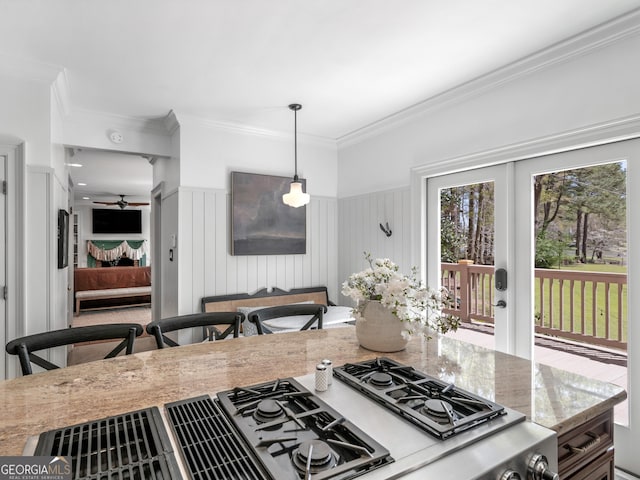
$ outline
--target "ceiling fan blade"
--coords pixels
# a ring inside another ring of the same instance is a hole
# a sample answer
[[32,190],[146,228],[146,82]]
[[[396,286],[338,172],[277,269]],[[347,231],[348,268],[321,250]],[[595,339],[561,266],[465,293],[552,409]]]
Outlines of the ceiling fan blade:
[[116,205],[123,209],[128,208],[126,207],[147,206],[151,204],[147,202],[129,202],[124,199],[125,195],[120,195],[121,199],[117,201],[111,202],[99,201],[95,201],[92,203],[106,205],[112,206],[110,205]]

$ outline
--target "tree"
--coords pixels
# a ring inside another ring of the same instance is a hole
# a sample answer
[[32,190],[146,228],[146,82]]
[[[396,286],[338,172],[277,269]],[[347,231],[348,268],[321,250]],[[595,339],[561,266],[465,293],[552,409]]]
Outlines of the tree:
[[459,217],[461,197],[461,193],[458,188],[450,188],[441,190],[441,261],[447,263],[456,263],[460,257],[460,253],[465,243],[459,221]]
[[576,221],[575,241],[576,247],[576,258],[583,263],[587,262],[587,248],[590,242],[589,236],[592,222],[607,222],[610,226],[624,224],[626,213],[626,171],[621,163],[611,163],[602,165],[568,171],[571,181],[569,210],[574,212]]
[[536,237],[544,237],[549,226],[557,217],[563,202],[567,189],[567,179],[566,172],[561,172],[557,173],[553,173],[537,175],[534,179],[534,224],[536,231]]
[[[549,258],[550,247],[549,238],[572,238],[576,261],[587,263],[588,259],[588,248],[592,249],[591,258],[596,259],[602,255],[605,244],[619,244],[610,233],[601,232],[595,239],[590,237],[602,227],[610,232],[619,231],[622,225],[624,229],[626,200],[625,196],[626,172],[623,162],[607,164],[539,175],[534,179],[534,195],[536,243],[536,259]],[[566,248],[570,247],[567,241]]]
[[460,259],[463,252],[465,258],[470,259],[479,264],[493,264],[494,256],[494,205],[494,186],[492,182],[480,184],[475,184],[441,190],[441,262],[456,262]]

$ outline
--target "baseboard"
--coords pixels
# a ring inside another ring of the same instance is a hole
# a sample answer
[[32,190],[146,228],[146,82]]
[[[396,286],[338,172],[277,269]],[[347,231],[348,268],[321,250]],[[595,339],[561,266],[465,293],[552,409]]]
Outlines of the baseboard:
[[617,469],[615,469],[615,480],[640,480],[639,477],[637,477],[621,470]]

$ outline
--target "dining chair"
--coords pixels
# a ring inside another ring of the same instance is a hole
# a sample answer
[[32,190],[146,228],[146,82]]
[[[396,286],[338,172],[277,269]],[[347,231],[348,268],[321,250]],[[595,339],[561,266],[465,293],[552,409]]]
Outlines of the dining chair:
[[141,325],[133,323],[107,324],[67,328],[25,336],[12,340],[5,345],[7,353],[18,356],[23,375],[29,375],[33,373],[31,363],[48,370],[61,368],[35,353],[46,349],[85,342],[112,340],[122,340],[116,347],[109,351],[104,358],[110,358],[114,357],[124,350],[127,355],[133,353],[135,338],[142,334],[144,330]]
[[[327,306],[320,304],[290,304],[265,308],[253,311],[248,315],[248,320],[255,325],[259,335],[274,333],[274,329],[264,324],[270,320],[288,317],[296,317],[300,316],[311,318],[296,319],[292,323],[292,328],[287,328],[287,330],[307,330],[311,328],[323,329],[323,316],[327,310]],[[301,327],[299,325],[301,321],[306,321]]]
[[[165,346],[173,347],[180,346],[176,341],[166,336],[165,333],[195,327],[203,327],[204,336],[210,340],[218,340],[226,338],[232,333],[234,338],[239,337],[240,325],[245,317],[241,312],[208,312],[206,313],[198,313],[165,318],[149,323],[146,328],[147,333],[154,336],[159,349],[165,348]],[[217,327],[226,327],[221,332]]]

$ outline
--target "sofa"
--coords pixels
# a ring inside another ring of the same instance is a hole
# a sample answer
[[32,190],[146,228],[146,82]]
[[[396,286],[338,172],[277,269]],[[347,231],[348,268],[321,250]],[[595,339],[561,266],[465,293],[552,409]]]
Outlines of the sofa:
[[75,316],[80,315],[81,311],[85,310],[107,308],[118,306],[149,304],[151,300],[151,267],[120,266],[108,268],[77,268],[74,272],[74,282]]

